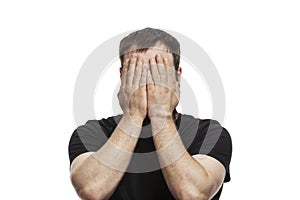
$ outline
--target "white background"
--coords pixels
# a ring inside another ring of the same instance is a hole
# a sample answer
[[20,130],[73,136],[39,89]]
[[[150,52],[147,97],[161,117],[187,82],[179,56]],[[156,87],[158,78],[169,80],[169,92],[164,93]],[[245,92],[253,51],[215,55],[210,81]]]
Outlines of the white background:
[[[180,1],[150,1],[74,1],[0,1],[0,86],[1,98],[0,108],[1,130],[0,150],[1,154],[0,177],[1,199],[78,199],[69,180],[69,164],[67,150],[70,135],[76,127],[74,122],[72,109],[74,84],[81,66],[87,57],[98,45],[115,35],[127,31],[148,27],[167,29],[181,33],[198,43],[208,54],[216,65],[222,79],[226,96],[226,118],[223,124],[230,132],[233,140],[233,154],[231,166],[232,181],[224,185],[222,199],[294,199],[298,196],[299,178],[299,124],[300,98],[299,91],[300,15],[298,1],[204,1]],[[201,116],[209,116],[209,108]]]

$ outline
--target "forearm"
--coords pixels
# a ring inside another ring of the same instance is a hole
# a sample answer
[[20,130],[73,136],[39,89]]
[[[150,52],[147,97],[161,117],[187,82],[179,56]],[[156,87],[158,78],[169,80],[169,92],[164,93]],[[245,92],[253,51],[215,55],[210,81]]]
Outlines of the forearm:
[[169,188],[174,197],[178,199],[207,199],[211,195],[210,188],[209,177],[207,172],[203,166],[192,157],[188,153],[185,148],[178,133],[175,125],[173,119],[167,118],[165,122],[163,127],[160,128],[162,119],[156,118],[151,119],[151,123],[153,130],[157,130],[162,129],[158,132],[153,134],[154,143],[157,150],[158,157],[161,165],[163,174]]
[[84,199],[108,199],[114,191],[130,163],[131,157],[135,147],[141,130],[142,120],[137,120],[135,128],[131,128],[132,124],[130,119],[127,117],[123,117],[107,142],[97,151],[84,160],[80,165],[75,167],[71,174],[71,179],[74,186],[80,197]]

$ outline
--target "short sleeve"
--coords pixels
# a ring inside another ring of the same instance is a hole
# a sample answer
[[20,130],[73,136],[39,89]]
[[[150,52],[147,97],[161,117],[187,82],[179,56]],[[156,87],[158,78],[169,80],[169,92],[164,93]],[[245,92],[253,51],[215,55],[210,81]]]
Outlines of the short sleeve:
[[202,154],[210,156],[218,160],[225,167],[226,173],[224,182],[227,182],[231,180],[229,167],[231,159],[232,153],[232,141],[229,132],[224,128],[215,120],[200,120],[199,123],[198,130],[194,139],[192,143],[187,150],[192,155],[198,154]]
[[95,120],[90,120],[86,122],[86,124],[75,129],[70,139],[68,149],[70,164],[71,164],[76,157],[83,153],[88,152],[93,152],[97,151],[104,145],[107,140],[107,137],[105,133],[105,129],[101,127],[99,121]]

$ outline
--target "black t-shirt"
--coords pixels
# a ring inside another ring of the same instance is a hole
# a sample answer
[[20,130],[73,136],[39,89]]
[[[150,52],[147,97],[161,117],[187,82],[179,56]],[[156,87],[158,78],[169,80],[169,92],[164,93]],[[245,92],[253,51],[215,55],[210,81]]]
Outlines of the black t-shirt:
[[[174,199],[168,188],[163,176],[162,172],[159,167],[158,159],[155,152],[155,148],[153,140],[151,136],[151,127],[149,121],[144,120],[141,135],[134,150],[134,154],[129,165],[128,169],[125,173],[118,186],[110,198],[110,200],[163,200]],[[173,116],[178,131],[185,147],[190,155],[203,154],[210,156],[216,159],[225,166],[226,174],[224,182],[230,181],[229,165],[231,160],[232,148],[231,138],[227,130],[220,125],[217,121],[208,119],[203,120],[195,118],[189,115],[179,114],[176,120]],[[122,114],[105,119],[99,120],[90,120],[84,125],[77,128],[72,135],[69,144],[69,152],[70,164],[79,155],[86,152],[94,152],[100,149],[113,132],[121,118]],[[219,199],[223,186],[214,197],[213,200]],[[147,160],[144,158],[146,154]]]

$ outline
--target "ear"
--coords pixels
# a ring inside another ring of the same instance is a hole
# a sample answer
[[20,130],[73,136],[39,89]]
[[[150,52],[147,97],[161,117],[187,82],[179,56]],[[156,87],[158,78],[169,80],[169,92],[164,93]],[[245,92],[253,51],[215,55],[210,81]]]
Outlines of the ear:
[[182,70],[182,69],[179,65],[177,72],[177,77],[179,84],[181,80]]

